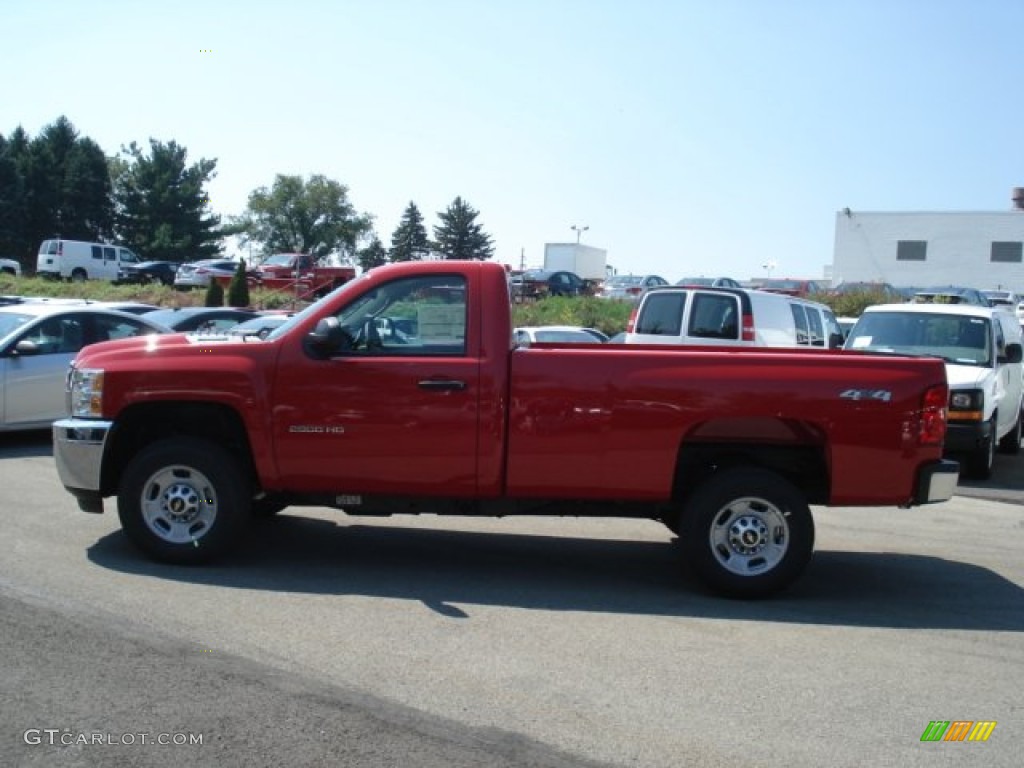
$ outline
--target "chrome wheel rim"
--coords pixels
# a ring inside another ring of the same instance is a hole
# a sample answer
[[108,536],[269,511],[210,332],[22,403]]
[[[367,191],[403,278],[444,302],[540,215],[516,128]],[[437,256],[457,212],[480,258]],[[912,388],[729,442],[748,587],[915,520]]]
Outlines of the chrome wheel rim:
[[733,501],[721,508],[715,516],[710,530],[709,541],[712,553],[720,565],[731,573],[742,576],[752,576],[762,574],[777,567],[785,557],[790,541],[790,533],[787,515],[778,507],[764,499],[753,497],[744,497]]
[[151,532],[165,542],[176,544],[196,543],[209,532],[217,516],[218,502],[213,485],[201,472],[185,465],[172,465],[161,469],[150,476],[143,486],[140,505],[144,522]]

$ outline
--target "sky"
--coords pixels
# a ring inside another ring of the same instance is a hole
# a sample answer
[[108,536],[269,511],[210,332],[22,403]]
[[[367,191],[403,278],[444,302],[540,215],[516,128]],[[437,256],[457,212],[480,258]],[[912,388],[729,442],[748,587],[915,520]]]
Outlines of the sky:
[[671,281],[694,276],[823,278],[831,265],[837,211],[1008,211],[1013,187],[1024,186],[1024,0],[550,0],[230,0],[195,2],[5,0],[5,43],[0,50],[0,134],[9,135],[19,124],[32,136],[62,115],[112,156],[130,142],[174,141],[187,148],[190,160],[215,159],[218,174],[208,188],[213,211],[225,217],[242,213],[252,190],[273,185],[276,174],[324,175],[345,185],[355,209],[373,215],[375,230],[386,246],[408,203],[416,203],[429,230],[458,195],[480,212],[477,220],[494,241],[496,259],[517,267],[543,264],[544,243],[577,241],[607,250],[609,263],[621,273],[658,274]]

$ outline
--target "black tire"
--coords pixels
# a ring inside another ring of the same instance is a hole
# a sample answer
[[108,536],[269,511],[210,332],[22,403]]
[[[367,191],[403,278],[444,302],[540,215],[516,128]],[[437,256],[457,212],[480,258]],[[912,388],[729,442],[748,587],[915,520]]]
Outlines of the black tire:
[[75,268],[72,273],[70,277],[71,281],[76,283],[85,282],[88,278],[87,274],[85,270],[81,268]]
[[678,525],[688,567],[702,582],[715,591],[736,598],[761,598],[777,593],[795,582],[811,559],[814,541],[814,523],[809,507],[802,493],[792,484],[774,472],[757,468],[734,468],[720,471],[701,484],[685,504]]
[[989,437],[981,442],[977,448],[967,456],[966,465],[966,470],[969,477],[978,480],[986,480],[991,477],[993,469],[996,451],[996,420],[994,416],[990,424],[990,430]]
[[128,465],[123,473],[118,494],[118,513],[124,532],[135,545],[153,559],[174,564],[191,564],[207,562],[227,551],[238,539],[249,517],[250,497],[244,480],[245,474],[233,456],[219,446],[205,440],[184,437],[162,440],[143,449]]
[[1001,453],[1014,455],[1019,454],[1021,450],[1022,428],[1022,418],[1024,414],[1019,412],[1014,426],[1009,433],[1000,440],[999,449]]

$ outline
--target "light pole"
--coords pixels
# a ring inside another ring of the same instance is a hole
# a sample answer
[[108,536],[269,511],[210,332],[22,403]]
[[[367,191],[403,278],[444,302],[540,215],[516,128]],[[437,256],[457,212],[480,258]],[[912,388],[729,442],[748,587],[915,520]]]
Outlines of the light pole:
[[773,270],[777,267],[777,262],[770,260],[763,264],[763,268],[767,271],[767,276],[770,280],[772,275]]
[[583,232],[589,230],[589,226],[583,226],[581,227],[574,224],[570,228],[576,232],[576,241],[578,245],[580,242],[580,238]]

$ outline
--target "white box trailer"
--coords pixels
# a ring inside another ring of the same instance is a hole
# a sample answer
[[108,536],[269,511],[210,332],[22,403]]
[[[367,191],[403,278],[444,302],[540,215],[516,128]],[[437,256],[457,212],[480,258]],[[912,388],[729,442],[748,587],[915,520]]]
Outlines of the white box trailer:
[[576,243],[545,243],[544,268],[549,271],[570,271],[587,280],[604,280],[607,272],[607,250],[601,249]]

